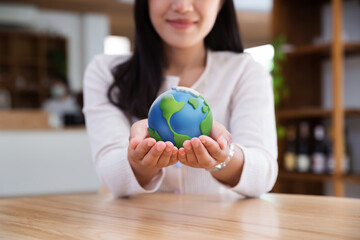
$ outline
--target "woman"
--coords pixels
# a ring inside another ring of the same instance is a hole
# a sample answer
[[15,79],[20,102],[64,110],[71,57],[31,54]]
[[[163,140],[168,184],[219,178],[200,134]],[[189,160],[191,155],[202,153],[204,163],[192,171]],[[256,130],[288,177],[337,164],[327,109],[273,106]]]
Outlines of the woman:
[[[103,184],[116,196],[126,196],[139,193],[156,192],[208,193],[234,193],[244,196],[257,196],[272,189],[277,176],[277,151],[272,88],[270,75],[248,55],[243,53],[243,48],[239,36],[235,12],[232,0],[135,0],[135,19],[136,33],[134,55],[127,57],[97,56],[87,68],[84,79],[84,111],[96,168]],[[184,142],[183,148],[178,149],[170,142],[157,142],[147,134],[147,113],[154,99],[163,92],[175,86],[190,87],[200,92],[211,107],[215,121],[210,137],[202,136]],[[179,160],[183,165],[176,164]]]

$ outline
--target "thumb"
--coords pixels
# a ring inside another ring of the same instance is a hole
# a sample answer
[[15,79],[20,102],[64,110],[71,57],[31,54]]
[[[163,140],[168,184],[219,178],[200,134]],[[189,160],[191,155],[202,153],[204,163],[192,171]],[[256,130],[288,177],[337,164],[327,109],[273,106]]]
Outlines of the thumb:
[[232,140],[232,136],[231,135],[226,129],[223,125],[215,121],[214,121],[212,130],[211,131],[210,137],[214,139],[219,145],[221,149],[222,150],[223,150],[228,146],[229,146]]
[[132,149],[135,149],[139,143],[147,137],[149,136],[147,130],[148,126],[148,122],[147,119],[143,119],[143,120],[138,121],[133,124],[130,129],[130,134],[129,138],[130,146]]
[[230,139],[232,138],[226,135],[222,135],[217,141],[221,149],[222,150],[223,150],[230,145],[231,141]]

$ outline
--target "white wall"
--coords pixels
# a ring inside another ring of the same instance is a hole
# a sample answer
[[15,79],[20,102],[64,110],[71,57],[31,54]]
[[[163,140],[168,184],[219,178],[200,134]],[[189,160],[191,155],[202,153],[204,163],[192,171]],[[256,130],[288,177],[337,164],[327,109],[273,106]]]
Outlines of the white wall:
[[91,192],[99,190],[100,184],[92,163],[91,153],[87,135],[85,130],[50,130],[46,131],[0,131],[0,197],[19,196],[43,194],[51,194],[81,192]]
[[82,90],[83,73],[88,63],[95,55],[104,53],[104,38],[109,35],[109,20],[106,15],[98,14],[82,14],[60,11],[55,11],[39,10],[38,21],[36,25],[37,30],[44,32],[59,34],[66,37],[68,41],[67,52],[67,59],[68,75],[70,87],[73,91],[78,92]]
[[106,36],[110,35],[110,25],[108,16],[97,14],[85,14],[82,19],[83,19],[83,36],[84,50],[83,69],[85,69],[88,64],[92,60],[94,56],[104,53],[104,41]]
[[82,57],[83,53],[82,34],[82,20],[80,15],[75,13],[55,11],[44,11],[40,10],[39,13],[37,25],[37,30],[44,32],[52,33],[61,35],[66,37],[68,41],[67,44],[67,65],[69,84],[71,89],[75,91],[80,91],[82,84],[82,74],[83,70]]

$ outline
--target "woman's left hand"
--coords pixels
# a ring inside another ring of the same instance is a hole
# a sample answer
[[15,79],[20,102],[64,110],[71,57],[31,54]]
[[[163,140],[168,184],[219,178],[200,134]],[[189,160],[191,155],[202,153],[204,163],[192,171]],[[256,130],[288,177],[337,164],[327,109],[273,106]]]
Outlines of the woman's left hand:
[[212,169],[218,164],[224,162],[227,158],[229,154],[229,147],[232,138],[231,135],[222,124],[214,121],[212,130],[211,131],[210,137],[203,135],[198,138],[193,138],[184,142],[183,144],[183,148],[180,148],[178,154],[179,161],[185,165],[196,168]]

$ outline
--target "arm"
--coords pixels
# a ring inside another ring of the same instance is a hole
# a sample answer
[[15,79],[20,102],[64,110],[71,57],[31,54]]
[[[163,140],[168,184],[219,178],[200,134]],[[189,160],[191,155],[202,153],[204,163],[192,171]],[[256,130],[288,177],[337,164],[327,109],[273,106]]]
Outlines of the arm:
[[237,84],[232,98],[230,124],[229,130],[233,138],[233,143],[242,149],[244,161],[243,169],[240,181],[233,189],[235,191],[247,196],[256,197],[271,190],[275,183],[278,174],[277,155],[277,142],[272,81],[270,74],[252,60],[248,64],[247,69],[244,73],[241,79]]
[[184,142],[184,149],[179,149],[179,155],[180,161],[189,166],[194,167],[209,169],[213,168],[218,163],[224,162],[227,158],[229,151],[225,144],[229,145],[231,141],[236,145],[234,155],[226,167],[219,172],[215,172],[211,173],[213,177],[233,190],[245,196],[256,197],[266,192],[270,191],[274,184],[277,176],[277,151],[275,121],[273,99],[273,94],[271,84],[271,78],[268,73],[251,60],[237,83],[233,92],[230,108],[231,113],[229,121],[229,130],[231,134],[220,124],[214,124],[211,134],[211,138],[204,136]]
[[156,172],[155,176],[152,176],[151,180],[141,181],[137,181],[137,175],[130,164],[128,157],[130,129],[130,124],[125,114],[109,102],[107,96],[107,90],[113,79],[109,66],[104,57],[100,56],[94,59],[89,65],[85,73],[84,80],[84,107],[83,111],[85,116],[87,130],[90,141],[95,168],[103,184],[116,196],[125,196],[138,193],[153,192],[157,190],[161,183],[164,176],[164,170],[162,169]]

